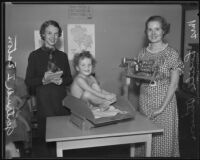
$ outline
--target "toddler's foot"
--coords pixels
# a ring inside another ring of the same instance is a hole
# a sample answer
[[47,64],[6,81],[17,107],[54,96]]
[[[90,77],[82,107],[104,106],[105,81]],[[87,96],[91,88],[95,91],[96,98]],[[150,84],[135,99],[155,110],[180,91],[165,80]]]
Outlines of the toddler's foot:
[[103,111],[109,110],[110,106],[110,104],[109,103],[105,103],[105,104],[100,105],[100,110]]

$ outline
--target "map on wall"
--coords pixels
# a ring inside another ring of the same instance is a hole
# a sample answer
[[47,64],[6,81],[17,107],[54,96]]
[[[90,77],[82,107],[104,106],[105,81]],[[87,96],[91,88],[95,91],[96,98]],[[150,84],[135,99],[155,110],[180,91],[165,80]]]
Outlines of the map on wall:
[[89,51],[95,58],[95,25],[93,24],[68,24],[68,29],[67,27],[68,35],[68,56],[69,60],[72,60],[74,56],[74,54],[79,53],[84,50]]
[[[35,50],[41,47],[43,42],[40,36],[39,30],[35,30],[34,33],[35,48]],[[56,45],[57,49],[58,49],[64,52],[64,40],[63,31],[62,34],[60,38],[59,39],[59,40]]]

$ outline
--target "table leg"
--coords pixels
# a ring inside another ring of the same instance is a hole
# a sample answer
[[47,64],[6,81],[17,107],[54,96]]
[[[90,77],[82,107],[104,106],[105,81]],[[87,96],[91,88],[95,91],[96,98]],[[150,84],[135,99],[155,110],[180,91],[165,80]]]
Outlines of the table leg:
[[130,157],[134,157],[135,155],[135,144],[130,144]]
[[[147,157],[151,157],[151,150],[152,138],[152,134],[147,134],[147,136],[146,134],[144,138],[143,136],[143,140],[145,140],[144,143],[145,141],[146,154],[145,152],[146,156]],[[135,155],[135,144],[133,143],[134,144],[130,144],[130,157],[134,157]]]
[[57,157],[63,157],[63,150],[62,143],[58,142],[56,144],[56,149]]
[[[134,143],[145,142],[146,150],[146,157],[151,157],[151,148],[152,134],[147,134],[143,135],[130,136],[120,137],[113,137],[96,139],[92,139],[73,141],[68,141],[58,142],[56,143],[56,147],[57,157],[63,157],[63,150],[72,149],[93,147],[100,146],[106,146],[120,144],[130,144],[130,156],[133,157],[134,157],[135,153],[135,147]],[[84,146],[80,146],[80,142],[82,145]],[[98,144],[99,145],[94,145],[94,144]]]
[[151,152],[152,138],[152,134],[148,134],[147,136],[146,147],[146,157],[151,157]]

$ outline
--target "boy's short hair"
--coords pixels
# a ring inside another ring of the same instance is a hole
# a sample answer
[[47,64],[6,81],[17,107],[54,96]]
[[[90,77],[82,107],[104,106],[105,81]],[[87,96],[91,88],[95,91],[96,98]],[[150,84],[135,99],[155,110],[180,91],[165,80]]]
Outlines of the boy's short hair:
[[83,52],[74,55],[73,64],[75,69],[77,65],[78,66],[80,60],[86,58],[87,58],[91,59],[92,63],[92,66],[95,67],[96,63],[96,61],[92,55],[89,51],[81,51]]

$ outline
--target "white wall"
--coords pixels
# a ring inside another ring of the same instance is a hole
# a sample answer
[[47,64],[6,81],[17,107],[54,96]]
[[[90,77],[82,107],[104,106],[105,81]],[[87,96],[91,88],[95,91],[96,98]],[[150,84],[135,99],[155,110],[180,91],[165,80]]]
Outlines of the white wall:
[[112,4],[108,5],[96,4],[91,5],[93,8],[93,18],[91,19],[80,20],[74,19],[69,19],[68,14],[68,5],[64,4],[60,5],[59,4],[31,5],[20,4],[16,5],[6,5],[6,16],[5,18],[6,26],[5,32],[6,50],[7,52],[8,40],[8,36],[17,36],[17,49],[13,54],[13,60],[17,63],[18,75],[24,78],[26,73],[27,61],[30,52],[34,50],[34,30],[39,29],[41,24],[46,20],[53,19],[59,22],[64,32],[65,42],[65,52],[67,52],[67,24],[74,23],[86,23],[95,24],[95,42],[97,65],[96,70],[96,74],[102,84],[106,89],[116,93],[120,93],[120,88],[121,82],[119,77],[122,70],[119,66],[122,57],[132,57],[137,55],[144,42],[144,28],[145,22],[149,16],[156,15],[164,16],[171,24],[171,31],[166,37],[172,46],[180,51],[181,37],[181,25],[182,13],[180,5],[171,5],[131,4]]

